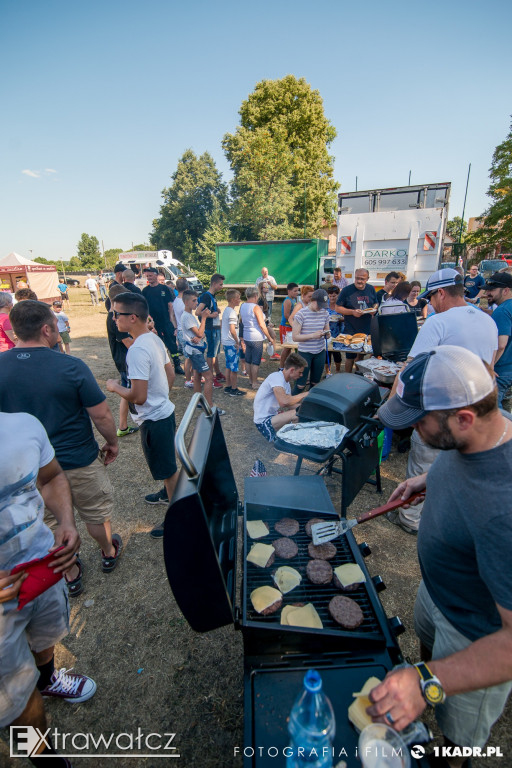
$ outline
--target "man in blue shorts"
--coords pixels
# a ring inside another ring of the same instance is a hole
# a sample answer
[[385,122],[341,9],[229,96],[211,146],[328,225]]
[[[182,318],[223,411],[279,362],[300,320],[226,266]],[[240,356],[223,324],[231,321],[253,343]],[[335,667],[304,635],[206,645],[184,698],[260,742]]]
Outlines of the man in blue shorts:
[[292,395],[290,382],[295,382],[300,378],[307,367],[307,361],[297,353],[291,353],[286,359],[283,370],[270,374],[260,386],[254,400],[254,423],[259,432],[264,436],[267,441],[272,442],[276,441],[276,431],[287,424],[298,421],[296,406],[308,395],[307,391],[296,395]]
[[221,388],[226,379],[220,370],[218,359],[221,341],[221,324],[220,313],[217,302],[215,298],[215,294],[222,290],[225,276],[217,273],[212,276],[209,289],[199,297],[196,315],[199,319],[203,317],[202,313],[205,308],[210,309],[210,314],[206,317],[205,334],[207,345],[206,356],[209,368],[212,373],[214,388]]

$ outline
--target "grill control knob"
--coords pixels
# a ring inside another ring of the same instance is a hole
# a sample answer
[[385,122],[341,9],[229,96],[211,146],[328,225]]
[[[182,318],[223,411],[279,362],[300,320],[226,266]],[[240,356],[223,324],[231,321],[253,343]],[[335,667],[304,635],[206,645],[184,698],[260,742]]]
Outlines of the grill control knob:
[[377,592],[381,592],[385,590],[386,589],[386,585],[380,575],[377,575],[372,578],[372,581]]
[[406,629],[401,620],[399,616],[394,616],[389,619],[389,625],[396,638],[407,630]]
[[367,557],[372,554],[371,553],[371,549],[367,542],[363,542],[359,544],[359,548],[361,553],[363,557]]

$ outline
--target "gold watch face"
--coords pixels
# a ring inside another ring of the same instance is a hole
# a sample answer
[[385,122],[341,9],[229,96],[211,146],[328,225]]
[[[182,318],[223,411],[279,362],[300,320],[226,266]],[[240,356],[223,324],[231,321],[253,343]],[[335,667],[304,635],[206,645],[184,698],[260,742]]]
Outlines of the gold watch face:
[[442,688],[439,684],[434,681],[427,681],[424,687],[424,694],[427,701],[433,705],[436,705],[442,703],[444,699],[444,692]]

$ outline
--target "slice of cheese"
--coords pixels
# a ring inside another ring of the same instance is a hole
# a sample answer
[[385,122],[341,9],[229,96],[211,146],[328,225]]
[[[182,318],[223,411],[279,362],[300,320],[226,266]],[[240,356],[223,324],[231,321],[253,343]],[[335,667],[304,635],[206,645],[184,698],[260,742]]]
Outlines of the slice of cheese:
[[253,545],[247,557],[247,561],[248,561],[260,567],[265,567],[267,564],[271,556],[275,551],[273,546],[261,543]]
[[349,564],[345,564],[338,567],[333,571],[338,578],[343,587],[346,587],[358,583],[366,582],[366,578],[362,570],[358,564]]
[[276,570],[273,578],[276,585],[283,595],[289,593],[301,583],[302,577],[298,571],[288,566],[282,566]]
[[269,534],[269,530],[266,524],[261,520],[257,520],[255,521],[247,521],[246,526],[248,535],[252,539],[257,539],[265,537]]
[[356,698],[348,709],[348,717],[357,730],[362,731],[365,727],[373,722],[371,718],[365,711],[372,703],[369,698],[369,693],[382,681],[372,675],[366,682],[360,692],[351,694]]
[[258,613],[262,613],[266,609],[277,602],[282,601],[282,595],[280,591],[270,586],[262,586],[252,591],[250,597],[253,607]]
[[288,617],[290,613],[298,609],[296,608],[298,607],[290,605],[286,605],[282,610],[281,617],[281,624],[284,625],[288,625]]
[[297,608],[289,613],[287,616],[288,625],[294,626],[323,629],[323,624],[313,604],[309,603],[303,607]]

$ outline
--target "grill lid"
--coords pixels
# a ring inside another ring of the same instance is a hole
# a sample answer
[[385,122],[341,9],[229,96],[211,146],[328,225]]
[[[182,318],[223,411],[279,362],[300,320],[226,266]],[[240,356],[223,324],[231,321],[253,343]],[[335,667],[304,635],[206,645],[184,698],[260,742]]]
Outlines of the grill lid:
[[372,417],[381,401],[379,389],[376,383],[356,374],[341,373],[324,380],[311,389],[306,398],[302,401],[298,412],[300,421],[323,420],[343,424],[351,431],[361,425],[361,416]]
[[[178,606],[192,628],[199,632],[205,632],[232,623],[234,618],[238,498],[235,481],[217,409],[211,409],[201,393],[196,393],[191,399],[176,435],[176,448],[183,465],[172,501],[165,518],[163,543],[165,564],[169,582]],[[199,403],[205,411],[199,415],[188,449],[185,444],[185,435]]]

